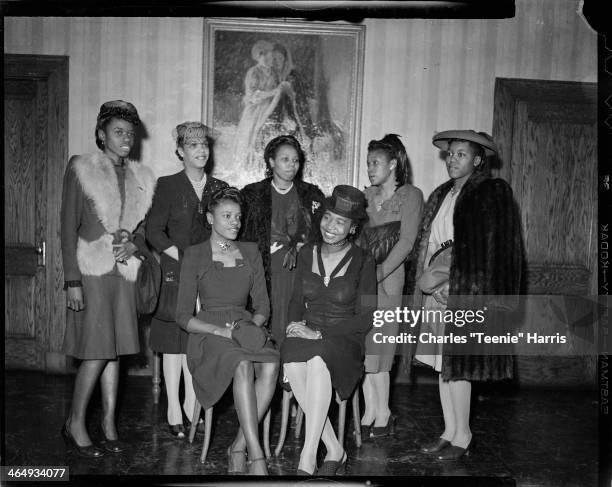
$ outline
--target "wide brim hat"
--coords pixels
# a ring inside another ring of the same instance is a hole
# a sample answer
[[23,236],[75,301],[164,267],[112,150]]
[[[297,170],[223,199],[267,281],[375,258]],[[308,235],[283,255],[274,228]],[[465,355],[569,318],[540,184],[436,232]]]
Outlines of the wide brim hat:
[[431,142],[437,147],[443,150],[448,150],[448,141],[454,139],[470,141],[483,147],[486,156],[490,156],[497,154],[498,150],[492,137],[484,132],[477,132],[473,130],[450,130],[436,133]]
[[323,210],[332,212],[343,217],[349,218],[357,223],[367,219],[365,195],[358,189],[349,185],[339,185],[334,188],[331,196],[325,199]]

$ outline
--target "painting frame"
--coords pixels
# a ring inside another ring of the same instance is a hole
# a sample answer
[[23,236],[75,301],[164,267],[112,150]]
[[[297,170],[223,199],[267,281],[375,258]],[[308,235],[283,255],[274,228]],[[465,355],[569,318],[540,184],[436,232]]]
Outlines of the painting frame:
[[[365,44],[365,26],[341,22],[321,22],[291,19],[205,18],[204,23],[202,95],[202,121],[211,128],[215,142],[215,164],[213,175],[239,187],[265,177],[264,145],[274,136],[289,133],[297,137],[304,149],[306,160],[303,176],[304,180],[317,184],[327,196],[336,184],[357,185],[363,101]],[[255,45],[249,43],[255,40],[284,45],[295,71],[300,74],[290,79],[297,80],[287,91],[292,94],[293,103],[286,103],[296,115],[293,120],[285,114],[284,122],[273,124],[274,113],[263,122],[251,122],[246,113],[249,72],[258,62],[254,56]],[[301,92],[296,85],[307,86]],[[237,92],[239,82],[243,93]]]

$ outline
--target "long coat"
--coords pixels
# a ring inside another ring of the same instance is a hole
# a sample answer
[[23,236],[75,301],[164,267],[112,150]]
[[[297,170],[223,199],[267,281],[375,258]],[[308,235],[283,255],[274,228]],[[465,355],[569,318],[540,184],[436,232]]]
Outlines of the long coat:
[[[450,269],[448,309],[459,309],[461,306],[454,297],[459,296],[469,296],[488,307],[487,323],[491,325],[490,330],[507,326],[507,309],[517,305],[520,288],[523,257],[523,248],[519,215],[509,186],[503,179],[494,179],[480,172],[474,172],[466,182],[458,195],[453,215],[454,234]],[[509,355],[453,355],[453,344],[444,344],[442,371],[443,380],[498,380],[513,377],[513,357]],[[414,251],[417,253],[417,280],[423,272],[432,223],[444,199],[454,183],[450,180],[435,189],[426,203]],[[417,287],[414,296],[415,309],[421,308],[423,295]],[[502,307],[489,296],[517,296],[517,300],[505,299]],[[458,327],[446,325],[446,334],[457,332]]]
[[[244,214],[240,240],[245,241],[257,242],[259,250],[262,256],[268,294],[271,290],[270,267],[271,225],[272,209],[271,178],[267,178],[261,181],[247,185],[241,191],[245,203],[243,210]],[[301,216],[302,228],[298,228],[298,235],[303,235],[306,242],[314,242],[318,239],[322,208],[324,201],[324,195],[318,187],[309,183],[295,179],[294,183],[297,191],[300,204],[299,208]]]

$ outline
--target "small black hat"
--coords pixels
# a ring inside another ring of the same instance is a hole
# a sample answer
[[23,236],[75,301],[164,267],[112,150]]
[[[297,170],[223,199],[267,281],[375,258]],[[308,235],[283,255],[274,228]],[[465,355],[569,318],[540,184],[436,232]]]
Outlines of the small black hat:
[[140,125],[140,119],[137,111],[133,104],[122,100],[112,100],[114,101],[109,101],[102,104],[97,119],[97,128],[101,127],[101,123],[112,117],[122,118],[136,125]]
[[326,198],[324,206],[324,211],[329,211],[336,214],[350,219],[357,222],[367,219],[367,214],[365,210],[366,204],[365,195],[358,189],[349,185],[338,185],[333,190],[331,197]]

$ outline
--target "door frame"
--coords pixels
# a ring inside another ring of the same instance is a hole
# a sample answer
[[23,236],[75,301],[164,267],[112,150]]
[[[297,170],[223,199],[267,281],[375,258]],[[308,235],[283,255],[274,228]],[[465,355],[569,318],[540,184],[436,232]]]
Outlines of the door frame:
[[[69,57],[63,56],[4,54],[4,79],[44,81],[47,87],[48,99],[46,119],[46,134],[41,135],[35,158],[47,161],[43,177],[46,193],[46,217],[44,222],[39,222],[46,242],[46,263],[41,292],[35,298],[41,301],[36,304],[36,339],[38,349],[44,358],[44,370],[48,372],[68,372],[71,363],[61,351],[65,327],[66,308],[63,287],[63,274],[60,237],[60,222],[61,192],[63,176],[68,159],[68,114],[69,92]],[[16,353],[26,345],[22,342],[33,338],[5,337],[5,351],[10,350],[11,354]]]
[[[521,158],[524,148],[519,141],[524,134],[519,133],[527,129],[518,123],[525,107],[525,103],[536,102],[540,104],[564,102],[565,106],[561,108],[544,109],[541,113],[547,119],[556,115],[564,122],[590,123],[597,124],[597,83],[587,82],[505,78],[496,78],[494,92],[494,106],[492,134],[499,151],[498,157],[492,166],[491,171],[494,177],[501,177],[513,185],[513,191],[518,198],[521,193],[520,178],[514,178],[512,161],[514,157]],[[597,274],[596,263],[591,270],[581,265],[544,265],[527,261],[525,270],[526,290],[532,294],[576,294],[581,295],[597,293]],[[518,356],[515,364],[517,377],[519,384],[526,378],[526,383],[550,386],[551,382],[542,382],[543,370],[550,368],[562,369],[567,367],[584,368],[592,373],[592,383],[585,381],[578,387],[595,388],[596,369],[597,365],[593,357]],[[589,109],[573,111],[573,105],[593,106]],[[592,247],[593,262],[596,262],[596,248]],[[566,387],[571,384],[552,384]],[[534,115],[539,116],[537,110]],[[595,228],[595,242],[597,241]]]

